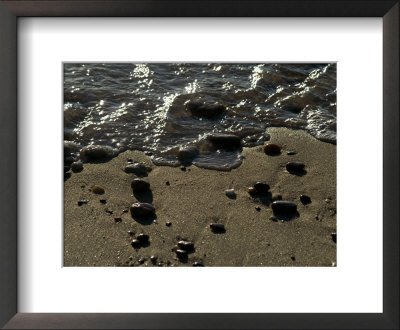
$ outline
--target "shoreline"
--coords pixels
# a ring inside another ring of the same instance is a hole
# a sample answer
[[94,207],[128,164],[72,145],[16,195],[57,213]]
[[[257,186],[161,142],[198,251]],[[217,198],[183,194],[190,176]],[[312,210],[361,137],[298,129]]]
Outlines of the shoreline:
[[[180,167],[157,166],[151,162],[150,157],[139,151],[127,151],[106,162],[98,164],[85,163],[82,172],[72,174],[64,183],[64,266],[191,266],[196,262],[206,266],[329,266],[336,265],[336,244],[332,239],[331,233],[336,233],[336,145],[317,140],[305,131],[274,127],[267,130],[271,137],[269,143],[275,143],[282,147],[281,155],[269,156],[264,153],[263,146],[242,149],[243,163],[237,168],[227,172],[211,170],[190,166],[184,172]],[[150,183],[151,193],[145,199],[154,205],[156,212],[155,222],[137,222],[132,217],[128,208],[138,200],[132,193],[131,183],[135,175],[124,173],[129,158],[144,163],[153,169],[144,179]],[[299,215],[288,221],[274,221],[269,219],[273,216],[270,197],[264,200],[250,196],[247,189],[257,182],[268,183],[271,197],[280,194],[284,200],[296,202]],[[184,239],[194,242],[194,249],[182,262],[173,250],[178,241]],[[288,161],[302,161],[305,165],[306,175],[294,175],[287,172],[285,166]],[[131,245],[132,237],[141,233],[148,234],[150,243],[145,247],[134,249]],[[224,223],[226,233],[213,233],[208,225],[212,222]],[[94,184],[105,189],[104,194],[96,194],[89,190]],[[299,198],[302,193],[311,197],[311,204],[303,205]],[[236,199],[227,198],[225,189],[235,189]],[[88,200],[87,204],[79,206],[78,200]],[[295,151],[296,155],[287,155],[287,151]],[[158,257],[151,261],[150,256]]]

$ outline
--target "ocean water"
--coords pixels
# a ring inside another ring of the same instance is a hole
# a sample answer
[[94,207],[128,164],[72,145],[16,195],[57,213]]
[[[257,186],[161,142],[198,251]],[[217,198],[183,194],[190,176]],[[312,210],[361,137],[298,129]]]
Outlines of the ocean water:
[[[336,144],[336,63],[303,64],[261,63],[65,63],[64,68],[64,141],[73,141],[76,146],[73,156],[79,158],[79,149],[89,145],[110,146],[117,154],[128,149],[138,149],[151,153],[153,162],[158,165],[179,166],[177,156],[180,148],[194,146],[199,151],[191,161],[196,166],[220,170],[228,170],[241,164],[240,150],[225,150],[211,146],[206,136],[215,133],[233,134],[239,137],[243,147],[263,144],[269,139],[266,129],[272,126],[280,126],[306,130],[318,139]],[[188,109],[188,103],[194,100],[199,103],[223,105],[223,112],[210,118],[195,114]]]

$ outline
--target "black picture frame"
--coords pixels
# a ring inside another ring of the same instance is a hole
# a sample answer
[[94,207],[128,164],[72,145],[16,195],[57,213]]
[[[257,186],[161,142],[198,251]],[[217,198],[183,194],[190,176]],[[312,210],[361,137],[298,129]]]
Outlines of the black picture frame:
[[[0,148],[1,152],[0,165],[0,326],[11,329],[38,328],[136,329],[140,328],[179,329],[187,328],[216,329],[262,329],[399,329],[399,125],[399,0],[213,0],[167,0],[43,1],[4,1],[0,2]],[[108,314],[45,314],[17,313],[17,211],[18,207],[17,176],[18,161],[17,156],[17,19],[25,16],[52,17],[212,17],[381,17],[383,21],[383,147],[383,263],[383,313],[375,314],[238,314]]]

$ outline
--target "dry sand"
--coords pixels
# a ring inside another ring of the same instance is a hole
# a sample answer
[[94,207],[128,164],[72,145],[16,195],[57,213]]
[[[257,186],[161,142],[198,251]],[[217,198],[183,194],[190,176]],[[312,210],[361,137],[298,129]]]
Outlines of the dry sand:
[[[282,153],[278,156],[269,156],[264,153],[262,147],[244,148],[242,154],[245,158],[241,166],[229,172],[214,171],[190,166],[184,172],[180,168],[158,167],[152,164],[149,157],[138,151],[128,151],[109,161],[101,164],[85,164],[82,172],[73,174],[65,182],[64,219],[64,266],[153,266],[149,256],[157,256],[156,265],[183,266],[192,266],[195,261],[200,262],[205,266],[331,266],[336,264],[336,243],[332,241],[331,233],[336,232],[336,146],[319,141],[303,131],[280,128],[270,128],[271,142],[282,146]],[[132,218],[129,212],[124,213],[136,200],[130,185],[134,175],[125,173],[124,169],[129,158],[148,164],[152,169],[147,178],[152,190],[152,202],[156,210],[156,221],[140,223]],[[268,183],[272,194],[281,194],[284,200],[296,202],[299,215],[290,221],[273,221],[269,219],[273,215],[269,199],[261,201],[250,196],[246,189],[258,181]],[[188,255],[188,262],[180,262],[172,249],[181,238],[194,242],[195,252]],[[132,238],[127,231],[149,234],[150,245],[135,250],[131,245]],[[285,166],[288,161],[300,161],[305,163],[307,173],[301,177],[286,172]],[[226,232],[221,234],[212,233],[209,226],[212,221],[225,224]],[[97,195],[89,190],[94,184],[105,188],[104,195]],[[312,203],[304,206],[299,199],[301,193],[311,197]],[[225,189],[234,188],[237,195],[237,199],[230,199],[225,194]],[[77,200],[89,200],[87,205],[78,206]],[[296,155],[289,156],[285,152],[294,150]],[[106,199],[106,204],[100,203],[100,199]],[[123,221],[114,221],[119,216]],[[171,226],[166,226],[166,222],[172,222]],[[256,211],[258,205],[262,210]]]

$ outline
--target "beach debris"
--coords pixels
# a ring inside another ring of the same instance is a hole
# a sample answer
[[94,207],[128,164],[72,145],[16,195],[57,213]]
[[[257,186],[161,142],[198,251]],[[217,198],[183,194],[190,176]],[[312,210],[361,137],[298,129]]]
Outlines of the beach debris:
[[197,261],[193,263],[193,267],[204,267],[204,265],[200,262]]
[[173,224],[170,222],[166,222],[166,226],[169,227]]
[[141,242],[139,240],[135,239],[134,238],[131,242],[131,245],[135,248],[140,248],[141,244]]
[[106,204],[107,203],[106,199],[100,199],[100,203],[102,204]]
[[297,212],[297,206],[295,203],[288,201],[274,201],[271,206],[274,213],[275,214],[292,214]]
[[276,194],[272,195],[272,196],[271,200],[274,201],[282,200],[282,195],[280,194]]
[[264,148],[264,152],[269,155],[276,155],[281,153],[281,147],[277,145],[272,143],[268,143]]
[[207,140],[215,147],[218,149],[231,150],[239,149],[241,146],[241,140],[238,136],[231,134],[214,133],[207,136]]
[[336,243],[337,236],[336,232],[332,232],[334,233],[331,233],[331,237],[334,243]]
[[116,151],[111,147],[109,146],[91,145],[85,147],[80,150],[80,157],[82,160],[89,161],[105,159],[114,157],[116,155]]
[[114,220],[116,223],[122,222],[122,218],[120,217],[115,217]]
[[306,205],[311,203],[311,198],[309,196],[302,194],[300,197],[300,202],[301,200],[302,204]]
[[88,200],[80,200],[77,202],[78,206],[81,206],[88,203]]
[[143,244],[148,242],[149,238],[149,236],[143,233],[139,234],[136,238],[138,240]]
[[140,176],[144,176],[148,174],[147,173],[151,171],[151,167],[148,166],[143,163],[136,163],[132,164],[129,164],[125,167],[124,171],[127,173],[132,173]]
[[234,189],[229,189],[225,190],[225,192],[226,196],[230,198],[230,199],[234,199],[236,198],[236,194]]
[[95,185],[91,187],[91,191],[96,194],[104,194],[105,191],[104,188],[103,188],[99,186]]
[[144,180],[139,178],[135,178],[131,183],[131,187],[134,193],[135,192],[139,192],[137,193],[144,192],[150,190],[150,183]]
[[138,202],[131,205],[130,210],[132,216],[145,217],[149,217],[154,215],[155,213],[155,209],[153,205],[149,203],[142,203]]
[[186,109],[193,115],[199,117],[211,118],[217,116],[221,114],[225,111],[226,107],[225,105],[216,103],[207,103],[201,100],[197,99],[193,100],[190,100],[186,105]]
[[291,155],[296,155],[296,152],[294,151],[289,151],[288,150],[287,155],[293,156]]
[[226,231],[224,225],[220,223],[212,223],[211,222],[210,227],[213,232],[219,233],[222,233]]
[[80,161],[76,161],[71,164],[71,170],[75,173],[81,172],[83,169],[83,163]]
[[183,240],[182,240],[178,242],[178,247],[182,250],[189,252],[189,251],[193,251],[194,249],[194,243],[189,241]]
[[178,160],[179,160],[182,162],[186,161],[190,161],[194,159],[199,153],[199,150],[194,146],[188,146],[180,148],[180,149],[177,156]]
[[288,172],[293,173],[301,173],[303,172],[305,167],[304,163],[300,162],[289,162],[286,164],[286,168]]

